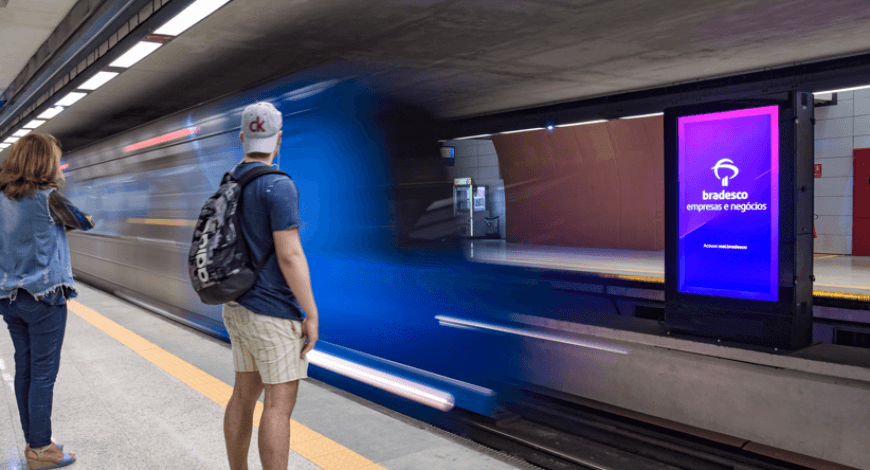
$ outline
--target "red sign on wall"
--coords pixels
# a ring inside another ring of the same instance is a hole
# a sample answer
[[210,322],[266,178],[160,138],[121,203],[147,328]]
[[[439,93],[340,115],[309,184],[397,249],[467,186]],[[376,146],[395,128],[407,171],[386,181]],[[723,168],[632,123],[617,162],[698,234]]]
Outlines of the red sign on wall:
[[814,177],[817,178],[821,178],[822,176],[822,164],[814,164]]

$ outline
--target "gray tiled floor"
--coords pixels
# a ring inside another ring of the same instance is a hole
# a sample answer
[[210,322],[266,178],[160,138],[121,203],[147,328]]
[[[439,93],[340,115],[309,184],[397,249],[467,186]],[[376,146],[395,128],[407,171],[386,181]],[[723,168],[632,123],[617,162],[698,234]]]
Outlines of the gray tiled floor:
[[[227,469],[222,429],[224,408],[186,385],[71,312],[69,317],[60,370],[55,391],[53,422],[55,439],[79,455],[74,469]],[[502,459],[484,454],[460,439],[448,437],[414,421],[389,416],[359,400],[351,400],[311,381],[301,383],[300,395],[294,415],[295,420],[390,470],[465,468],[497,470],[519,468]],[[233,377],[231,353],[227,345],[95,290],[79,285],[82,292],[77,300],[222,381],[231,384]],[[0,394],[0,470],[15,470],[27,468],[23,460],[24,441],[20,429],[11,378],[14,374],[13,349],[8,333],[0,331],[0,358],[3,362],[3,379]],[[292,451],[290,469],[315,470],[320,468]],[[255,430],[249,459],[252,469],[260,469]]]

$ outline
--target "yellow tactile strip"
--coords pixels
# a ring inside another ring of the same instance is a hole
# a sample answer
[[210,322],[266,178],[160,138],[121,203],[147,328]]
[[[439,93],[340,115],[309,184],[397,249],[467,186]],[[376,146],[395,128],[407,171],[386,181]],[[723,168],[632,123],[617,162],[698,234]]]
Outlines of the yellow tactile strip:
[[125,222],[132,224],[164,225],[170,226],[174,226],[195,227],[197,220],[171,219],[147,218],[144,219],[138,218],[128,218]]
[[[152,343],[95,311],[76,301],[69,301],[68,306],[70,311],[109,335],[176,378],[225,408],[232,394],[232,387]],[[295,421],[291,419],[291,435],[290,444],[293,451],[325,470],[386,470],[385,468]],[[257,402],[255,410],[254,423],[259,423],[263,408],[262,402]]]
[[[870,302],[870,295],[866,294],[843,292],[814,290],[813,293],[814,297],[821,297],[862,302]],[[851,288],[862,289],[866,289],[866,287],[856,286],[843,286],[823,284],[817,284],[816,285]]]

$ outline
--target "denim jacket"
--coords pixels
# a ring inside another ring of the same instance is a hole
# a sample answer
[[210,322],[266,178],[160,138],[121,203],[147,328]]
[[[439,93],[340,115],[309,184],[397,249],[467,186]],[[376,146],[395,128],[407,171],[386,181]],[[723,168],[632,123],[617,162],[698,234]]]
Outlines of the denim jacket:
[[55,222],[51,215],[49,207],[49,196],[53,189],[35,191],[35,194],[26,196],[17,201],[8,199],[4,194],[0,193],[0,299],[9,299],[14,301],[19,289],[25,290],[39,300],[52,305],[62,305],[66,300],[77,295],[73,280],[69,248],[64,226]]

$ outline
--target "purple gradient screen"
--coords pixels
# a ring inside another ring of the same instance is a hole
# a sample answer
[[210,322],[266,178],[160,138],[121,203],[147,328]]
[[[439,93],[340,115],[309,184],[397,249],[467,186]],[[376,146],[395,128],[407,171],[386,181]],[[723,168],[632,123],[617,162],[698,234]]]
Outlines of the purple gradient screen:
[[678,292],[768,301],[778,301],[779,141],[778,106],[763,107],[678,117],[679,225],[678,255],[679,259]]

